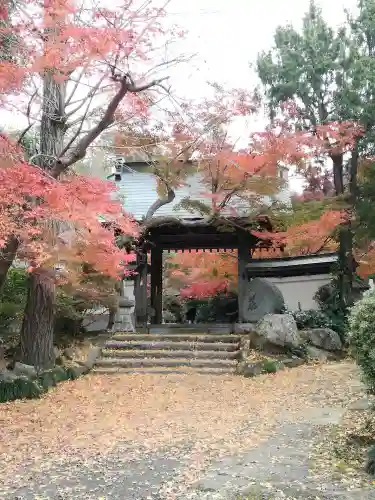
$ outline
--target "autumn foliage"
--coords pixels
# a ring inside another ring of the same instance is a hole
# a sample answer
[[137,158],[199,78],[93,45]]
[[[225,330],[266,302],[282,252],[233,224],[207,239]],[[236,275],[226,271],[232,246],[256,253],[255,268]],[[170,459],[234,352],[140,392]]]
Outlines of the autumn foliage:
[[[263,132],[254,134],[250,138],[249,148],[244,151],[236,152],[227,144],[212,148],[214,153],[203,158],[199,165],[206,191],[206,197],[210,199],[212,213],[220,217],[226,217],[229,227],[231,218],[239,216],[236,206],[239,200],[246,202],[248,216],[261,215],[265,195],[276,194],[281,185],[278,177],[279,165],[297,166],[298,171],[309,176],[310,185],[299,199],[299,205],[304,204],[304,218],[293,217],[294,207],[285,207],[287,216],[282,224],[278,224],[279,214],[275,219],[273,232],[250,230],[253,236],[270,247],[269,251],[261,248],[262,244],[252,252],[252,257],[261,259],[312,254],[320,252],[335,251],[337,247],[337,228],[347,221],[348,214],[345,209],[333,203],[331,181],[324,172],[316,173],[310,165],[318,158],[325,160],[333,154],[340,154],[350,150],[361,131],[360,127],[350,123],[333,123],[318,127],[314,134],[309,131],[296,131],[293,126],[293,113],[287,108],[286,114]],[[177,254],[171,259],[172,271],[171,283],[177,281],[183,297],[206,297],[236,289],[237,271],[237,255],[235,250],[227,253],[206,253],[202,252]],[[324,209],[324,200],[320,205],[319,214],[313,213],[309,216],[309,203],[313,203],[324,198],[329,201]],[[319,192],[322,187],[326,192]],[[210,191],[209,186],[215,187]]]
[[[116,188],[112,183],[85,176],[67,175],[58,181],[51,177],[38,167],[29,164],[24,160],[22,150],[5,137],[1,135],[0,140],[1,149],[0,188],[0,245],[4,246],[10,234],[16,236],[22,243],[19,252],[19,257],[27,260],[32,268],[41,266],[51,268],[59,264],[63,276],[72,278],[72,272],[86,262],[108,276],[117,277],[123,266],[135,258],[116,248],[114,236],[114,227],[118,228],[126,234],[137,236],[137,226],[123,210],[121,203],[113,200]],[[112,223],[112,229],[103,226],[102,221]]]
[[215,252],[193,251],[191,252],[178,252],[168,259],[168,284],[173,288],[180,290],[181,297],[186,298],[190,298],[194,297],[203,298],[210,297],[218,293],[225,293],[236,289],[237,279],[237,255],[233,252],[225,252],[223,251]]
[[152,65],[165,64],[159,57],[164,42],[184,34],[171,24],[166,28],[163,24],[166,3],[155,6],[150,3],[146,6],[135,2],[118,2],[113,6],[101,1],[85,6],[73,0],[48,0],[40,3],[28,0],[14,3],[10,9],[2,2],[0,12],[0,35],[1,41],[12,35],[12,43],[1,47],[0,74],[1,105],[5,109],[24,114],[29,124],[27,131],[40,139],[38,149],[27,161],[21,148],[4,135],[0,136],[0,248],[12,238],[20,241],[17,256],[30,264],[30,269],[59,266],[60,274],[73,279],[72,272],[86,262],[105,274],[114,277],[132,257],[115,247],[114,228],[130,236],[137,236],[137,225],[123,210],[120,203],[115,201],[115,185],[98,179],[74,175],[69,168],[86,155],[87,150],[103,131],[117,123],[139,124],[149,116],[149,108],[153,101],[153,89],[163,80],[148,78],[152,73]]

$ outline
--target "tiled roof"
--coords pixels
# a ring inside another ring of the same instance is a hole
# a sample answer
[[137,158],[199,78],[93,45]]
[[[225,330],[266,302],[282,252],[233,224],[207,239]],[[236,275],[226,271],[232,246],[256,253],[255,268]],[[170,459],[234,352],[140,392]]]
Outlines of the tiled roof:
[[[119,188],[119,193],[124,202],[124,208],[138,220],[141,220],[146,214],[151,205],[158,199],[156,179],[151,173],[147,172],[126,171],[121,173],[121,181],[116,182]],[[203,217],[199,211],[192,212],[177,205],[186,198],[196,201],[200,201],[207,204],[209,200],[204,194],[204,188],[198,173],[188,178],[185,185],[175,190],[176,197],[172,203],[165,205],[158,210],[155,215],[160,216],[171,216],[188,219],[192,218]],[[251,209],[245,201],[238,198],[233,198],[230,206],[234,208],[239,215],[247,215]],[[278,193],[276,197],[278,201],[286,204],[290,203],[290,193],[289,189],[283,189]],[[264,203],[267,204],[271,202],[271,197],[264,197]]]

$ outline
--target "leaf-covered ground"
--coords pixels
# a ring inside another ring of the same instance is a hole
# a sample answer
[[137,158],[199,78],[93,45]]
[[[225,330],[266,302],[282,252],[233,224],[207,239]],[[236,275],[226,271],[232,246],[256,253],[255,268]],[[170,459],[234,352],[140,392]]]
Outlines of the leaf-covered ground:
[[[76,381],[64,383],[39,400],[14,402],[1,405],[0,410],[1,499],[38,498],[82,499],[86,498],[161,499],[188,498],[184,494],[210,464],[221,457],[247,452],[273,436],[283,422],[296,423],[313,408],[332,407],[345,407],[353,400],[358,399],[361,390],[356,369],[351,363],[342,363],[302,367],[249,379],[236,376],[178,375],[90,375]],[[118,485],[121,474],[127,477]],[[136,490],[141,482],[143,490]]]

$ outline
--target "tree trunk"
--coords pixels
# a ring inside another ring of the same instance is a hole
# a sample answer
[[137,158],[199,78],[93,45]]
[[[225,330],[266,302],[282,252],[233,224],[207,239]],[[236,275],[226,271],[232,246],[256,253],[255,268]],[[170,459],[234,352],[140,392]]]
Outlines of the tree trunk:
[[[338,284],[341,308],[344,310],[351,304],[352,298],[353,268],[352,245],[353,241],[351,226],[351,220],[350,209],[348,212],[348,222],[341,225],[339,233],[339,269]],[[343,195],[345,191],[343,169],[343,154],[330,155],[333,163],[333,174],[335,190],[337,196]],[[353,174],[351,167],[351,178]],[[354,176],[356,180],[356,172]]]
[[337,155],[332,155],[330,156],[333,163],[333,171],[334,185],[336,193],[336,195],[342,195],[344,192],[343,168],[343,154],[335,154]]
[[51,274],[42,271],[38,271],[30,274],[27,302],[21,332],[21,361],[26,364],[32,365],[39,369],[47,369],[54,366],[55,359],[53,346],[55,286]]
[[350,307],[353,303],[353,284],[356,270],[353,252],[354,237],[352,223],[353,225],[353,215],[356,206],[358,194],[358,189],[357,180],[359,155],[358,142],[353,149],[350,162],[349,191],[349,200],[350,206],[348,210],[348,220],[347,224],[343,225],[340,234],[339,260],[340,264],[340,300],[343,308]]
[[8,241],[4,247],[0,249],[0,293],[3,288],[7,275],[8,271],[12,264],[16,256],[19,245],[18,239],[12,236],[11,236]]
[[[30,276],[28,295],[21,332],[21,342],[22,362],[43,368],[50,367],[54,362],[53,336],[54,330],[54,315],[55,287],[53,283],[53,270],[39,269]],[[52,170],[63,148],[65,131],[65,109],[66,83],[56,81],[52,72],[46,70],[43,79],[43,98],[40,137],[40,167],[46,170]],[[58,236],[59,226],[55,224],[51,229]]]
[[343,311],[352,304],[352,293],[353,279],[355,270],[353,264],[353,256],[352,252],[353,242],[353,236],[350,221],[347,224],[342,226],[339,235],[339,287],[341,307]]

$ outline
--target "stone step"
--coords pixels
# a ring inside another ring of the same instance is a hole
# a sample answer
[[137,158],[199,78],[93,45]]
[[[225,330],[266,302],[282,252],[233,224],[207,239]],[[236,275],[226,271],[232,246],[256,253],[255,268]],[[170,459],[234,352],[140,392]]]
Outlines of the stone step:
[[149,358],[145,359],[125,358],[99,358],[96,362],[96,367],[122,367],[126,368],[151,367],[177,367],[184,366],[201,368],[205,367],[220,368],[235,368],[238,364],[237,360],[203,359],[185,359],[163,358]]
[[231,334],[234,327],[230,324],[213,324],[211,323],[205,324],[172,324],[150,325],[149,328],[150,333],[188,333],[192,332],[197,333],[226,334]]
[[97,374],[119,375],[124,374],[135,374],[139,375],[146,374],[176,374],[221,375],[235,375],[235,368],[228,368],[202,367],[196,368],[187,366],[178,368],[172,367],[140,367],[136,368],[132,367],[95,367],[91,373],[94,375]]
[[234,343],[216,342],[192,342],[175,340],[167,341],[160,340],[154,341],[143,341],[133,340],[127,341],[111,339],[105,343],[105,348],[113,350],[117,349],[126,350],[169,350],[200,351],[217,351],[232,352],[238,350],[238,342]]
[[153,342],[170,340],[173,341],[202,342],[217,343],[215,342],[234,343],[238,343],[240,340],[240,336],[236,335],[218,335],[214,334],[184,333],[149,334],[139,333],[125,333],[117,332],[112,338],[112,340],[121,341],[146,341]]
[[195,359],[199,358],[212,359],[238,359],[241,351],[237,350],[229,352],[230,351],[187,350],[138,350],[132,349],[128,350],[116,349],[109,349],[107,348],[102,350],[102,357],[107,358],[138,358],[147,359],[158,358]]

